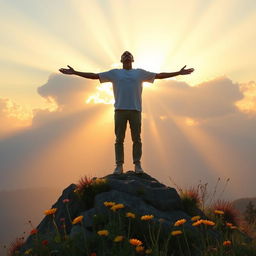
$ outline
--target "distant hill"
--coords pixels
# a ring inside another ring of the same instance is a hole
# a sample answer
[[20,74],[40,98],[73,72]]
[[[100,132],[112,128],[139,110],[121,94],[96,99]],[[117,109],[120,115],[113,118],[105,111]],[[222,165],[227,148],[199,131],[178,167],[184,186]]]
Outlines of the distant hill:
[[27,233],[23,235],[26,237],[31,230],[31,228],[27,221],[31,220],[35,225],[41,220],[44,215],[44,210],[51,208],[52,204],[52,198],[55,198],[62,190],[55,188],[32,188],[30,189],[22,189],[5,191],[5,190],[0,191],[0,232],[0,245],[6,244],[7,245],[17,237],[21,237],[24,231]]
[[255,208],[256,208],[256,197],[252,197],[254,198],[241,198],[233,201],[232,203],[237,210],[242,214],[243,214],[246,209],[246,207],[250,201],[252,202]]

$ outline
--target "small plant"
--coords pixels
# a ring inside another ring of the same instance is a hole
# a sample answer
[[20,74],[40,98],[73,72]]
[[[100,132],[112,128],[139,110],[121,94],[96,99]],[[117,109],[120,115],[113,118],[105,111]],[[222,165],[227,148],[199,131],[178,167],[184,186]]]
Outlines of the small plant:
[[231,223],[234,225],[238,226],[240,222],[240,218],[241,218],[239,213],[234,207],[231,202],[224,200],[217,200],[210,208],[210,210],[213,214],[213,212],[218,211],[223,212],[222,217],[223,215],[223,220],[226,222]]
[[74,192],[77,194],[83,203],[85,209],[89,209],[93,207],[94,198],[97,194],[111,190],[106,179],[97,178],[93,179],[89,178],[86,176],[85,177],[80,179]]
[[92,179],[87,177],[88,176],[85,176],[81,178],[80,179],[76,185],[76,188],[77,192],[81,192],[88,187],[93,183],[93,180]]
[[209,183],[204,183],[200,180],[198,184],[198,185],[190,187],[189,189],[184,189],[177,185],[174,180],[169,177],[170,181],[171,181],[178,191],[181,198],[184,202],[183,201],[184,206],[187,210],[188,213],[192,211],[193,213],[194,209],[194,208],[198,208],[204,212],[206,211],[206,209],[211,207],[216,201],[220,201],[220,199],[223,195],[230,180],[231,179],[227,178],[222,189],[218,195],[218,188],[221,180],[222,179],[218,178],[214,187],[213,191],[209,191],[208,184]]
[[183,190],[180,195],[184,209],[185,212],[192,216],[197,214],[197,209],[200,208],[201,205],[199,193],[197,188],[192,187],[189,189]]

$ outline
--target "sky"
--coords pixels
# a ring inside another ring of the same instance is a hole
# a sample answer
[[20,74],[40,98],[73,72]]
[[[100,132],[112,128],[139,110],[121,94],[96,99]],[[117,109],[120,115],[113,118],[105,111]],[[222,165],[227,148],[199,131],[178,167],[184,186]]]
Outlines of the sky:
[[[256,140],[255,130],[256,126],[256,53],[255,46],[256,0],[188,0],[184,2],[165,0],[151,1],[139,0],[21,0],[0,0],[0,172],[0,190],[36,187],[64,187],[76,182],[82,176],[103,176],[112,172],[114,168],[113,96],[111,84],[101,84],[97,81],[61,74],[58,69],[69,65],[79,71],[99,73],[114,68],[121,68],[120,57],[125,50],[132,52],[135,60],[133,68],[141,68],[155,72],[177,72],[185,65],[196,70],[190,75],[155,81],[153,84],[144,84],[142,122],[143,156],[142,160],[145,171],[167,185],[173,186],[173,181],[179,186],[185,188],[202,183],[214,187],[219,177],[222,181],[218,184],[220,193],[225,189],[225,195],[230,198],[255,196],[256,164],[255,154]],[[125,170],[132,170],[131,145],[130,132],[127,128],[125,147]]]

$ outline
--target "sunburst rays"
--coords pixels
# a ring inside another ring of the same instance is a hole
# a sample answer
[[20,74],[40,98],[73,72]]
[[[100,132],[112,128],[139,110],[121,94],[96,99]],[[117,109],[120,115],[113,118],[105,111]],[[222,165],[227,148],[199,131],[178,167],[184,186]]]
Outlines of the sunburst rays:
[[[248,1],[250,7],[246,8],[244,3],[238,0],[216,1],[190,0],[183,4],[177,1],[124,1],[120,0],[100,1],[95,0],[81,1],[72,0],[60,6],[54,4],[54,8],[44,9],[44,15],[36,19],[15,7],[14,4],[0,2],[0,8],[4,15],[0,15],[1,43],[1,64],[3,64],[1,82],[2,92],[6,90],[6,86],[12,85],[15,92],[20,84],[28,84],[27,89],[35,90],[37,78],[39,84],[46,81],[49,74],[68,64],[81,71],[99,72],[118,65],[121,53],[125,50],[131,51],[135,58],[134,67],[139,67],[156,72],[168,72],[177,71],[185,64],[197,70],[190,76],[176,78],[193,85],[216,76],[233,74],[235,79],[244,79],[243,73],[249,74],[253,78],[256,55],[254,44],[255,40],[254,25],[256,21],[256,8],[255,1]],[[167,126],[164,134],[159,133],[158,126],[159,122],[167,122],[172,119],[173,130],[176,130],[186,138],[188,144],[193,146],[202,159],[206,162],[210,169],[219,174],[228,173],[231,168],[221,156],[228,155],[227,163],[232,161],[233,151],[200,126],[200,120],[196,120],[190,117],[175,116],[170,109],[166,108],[160,99],[154,99],[153,87],[145,88],[147,95],[144,99],[146,108],[147,123],[149,129],[145,134],[147,139],[151,139],[154,146],[155,158],[161,162],[163,168],[170,165],[170,161],[175,157],[177,161],[182,161],[182,152],[176,153],[175,148],[166,150],[165,139],[170,137]],[[105,129],[100,129],[100,121],[112,120],[110,107],[105,105],[106,109],[100,112],[88,122],[82,122],[71,129],[66,134],[53,139],[46,148],[42,149],[37,153],[49,157],[56,157],[58,149],[65,155],[65,147],[75,141],[78,150],[83,150],[78,140],[87,134],[96,134],[100,131],[104,142],[101,147],[92,144],[91,151],[96,151],[99,157],[103,157],[104,153],[108,151],[113,136],[109,122]],[[99,86],[99,92],[84,101],[90,105],[95,101],[106,103],[113,103],[109,91],[109,87]],[[161,111],[154,112],[154,108],[161,108]],[[43,16],[50,19],[44,21]]]

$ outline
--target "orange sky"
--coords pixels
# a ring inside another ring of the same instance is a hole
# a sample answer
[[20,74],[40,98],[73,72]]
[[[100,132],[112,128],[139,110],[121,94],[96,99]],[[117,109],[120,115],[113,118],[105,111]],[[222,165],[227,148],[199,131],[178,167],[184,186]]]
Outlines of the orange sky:
[[[101,85],[97,82],[75,77],[68,77],[58,73],[58,69],[68,64],[81,71],[99,72],[120,66],[120,55],[125,50],[130,50],[135,58],[134,66],[157,72],[177,71],[185,65],[196,69],[193,74],[163,81],[156,81],[152,87],[145,85],[143,99],[143,158],[145,170],[167,184],[169,175],[183,186],[195,184],[201,179],[214,183],[219,176],[223,179],[231,178],[229,196],[256,196],[252,181],[256,179],[254,150],[256,145],[255,131],[256,123],[255,115],[256,107],[255,61],[256,57],[255,44],[256,4],[255,0],[238,0],[216,1],[188,0],[185,5],[177,1],[136,1],[113,0],[107,1],[93,0],[81,1],[39,1],[26,0],[21,2],[0,1],[0,49],[1,53],[0,68],[1,72],[0,85],[0,142],[1,162],[0,171],[1,179],[0,188],[23,187],[47,185],[54,186],[55,178],[62,177],[60,185],[63,186],[76,181],[81,175],[105,175],[112,171],[114,164],[113,140],[113,98],[110,84]],[[126,144],[126,170],[131,169],[131,143],[128,129]]]

